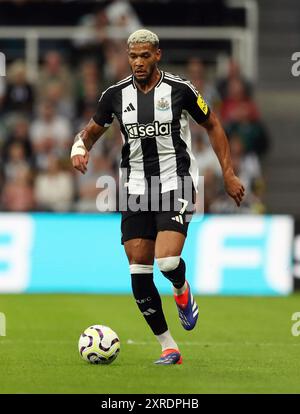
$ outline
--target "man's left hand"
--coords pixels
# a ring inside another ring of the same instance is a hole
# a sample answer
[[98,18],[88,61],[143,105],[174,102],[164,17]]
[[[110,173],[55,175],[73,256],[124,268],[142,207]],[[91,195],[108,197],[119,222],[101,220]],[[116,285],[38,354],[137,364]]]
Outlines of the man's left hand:
[[245,189],[241,182],[239,178],[233,174],[231,174],[227,176],[224,176],[224,182],[226,191],[230,197],[232,197],[235,201],[238,207],[239,207],[244,197],[245,193]]

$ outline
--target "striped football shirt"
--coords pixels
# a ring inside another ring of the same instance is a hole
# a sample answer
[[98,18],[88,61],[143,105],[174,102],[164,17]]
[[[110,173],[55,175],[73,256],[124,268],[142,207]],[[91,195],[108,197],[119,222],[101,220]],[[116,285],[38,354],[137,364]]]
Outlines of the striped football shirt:
[[191,176],[196,189],[197,185],[198,170],[191,148],[191,136],[189,126],[189,114],[199,125],[208,119],[210,110],[207,104],[199,93],[190,82],[176,75],[161,71],[161,76],[157,84],[146,94],[138,89],[132,75],[111,86],[103,92],[99,100],[93,120],[99,125],[107,127],[113,122],[115,116],[119,121],[123,142],[121,165],[121,170],[126,172],[127,182],[129,193],[138,194],[143,194],[145,184],[150,177],[159,177],[161,185],[161,192],[169,191],[177,188],[177,177]]

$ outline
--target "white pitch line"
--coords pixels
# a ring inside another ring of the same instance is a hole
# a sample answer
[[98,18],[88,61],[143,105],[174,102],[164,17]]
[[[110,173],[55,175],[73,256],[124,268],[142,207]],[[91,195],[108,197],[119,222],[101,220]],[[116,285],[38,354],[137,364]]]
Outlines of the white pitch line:
[[[44,339],[46,340],[26,340],[26,344],[32,344],[47,343],[51,344],[51,343],[59,345],[60,344],[75,344],[73,343],[77,341],[75,340],[50,340]],[[4,339],[7,337],[4,337],[2,341],[2,339],[0,339],[0,345],[13,344],[24,343],[24,340],[16,340],[18,339],[13,340],[9,339]]]
[[[200,346],[205,347],[209,346],[213,347],[218,346],[236,346],[238,345],[243,346],[300,346],[300,342],[298,343],[268,343],[246,342],[242,343],[232,342],[217,342],[213,343],[197,342],[184,341],[182,342],[177,342],[178,345],[189,346]],[[134,341],[129,339],[126,342],[127,345],[133,345],[150,346],[158,344],[156,343],[158,342],[150,341]]]

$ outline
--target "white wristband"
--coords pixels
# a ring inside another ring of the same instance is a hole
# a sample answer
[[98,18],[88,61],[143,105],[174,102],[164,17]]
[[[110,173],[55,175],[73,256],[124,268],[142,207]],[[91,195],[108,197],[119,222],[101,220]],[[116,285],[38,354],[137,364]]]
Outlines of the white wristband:
[[70,156],[71,158],[75,156],[81,155],[82,156],[86,155],[87,151],[88,152],[86,148],[82,139],[81,138],[75,142],[72,147]]

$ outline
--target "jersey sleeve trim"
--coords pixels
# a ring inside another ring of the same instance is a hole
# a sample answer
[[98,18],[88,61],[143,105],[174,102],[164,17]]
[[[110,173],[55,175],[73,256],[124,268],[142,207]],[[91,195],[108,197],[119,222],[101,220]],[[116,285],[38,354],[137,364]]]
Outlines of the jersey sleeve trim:
[[113,108],[112,104],[113,92],[110,86],[110,88],[108,88],[102,93],[97,105],[96,112],[93,117],[94,122],[95,122],[99,125],[104,127],[108,127],[112,124],[114,115],[113,114]]
[[92,118],[95,123],[100,126],[107,128],[111,126],[112,122],[110,123],[103,123],[103,121],[99,120],[99,119],[96,115],[96,113]]
[[173,75],[169,73],[165,73],[165,78],[169,80],[184,84],[184,85],[188,86],[195,95],[198,96],[199,93],[198,92],[194,86],[193,86],[191,82],[180,77],[175,75]]

